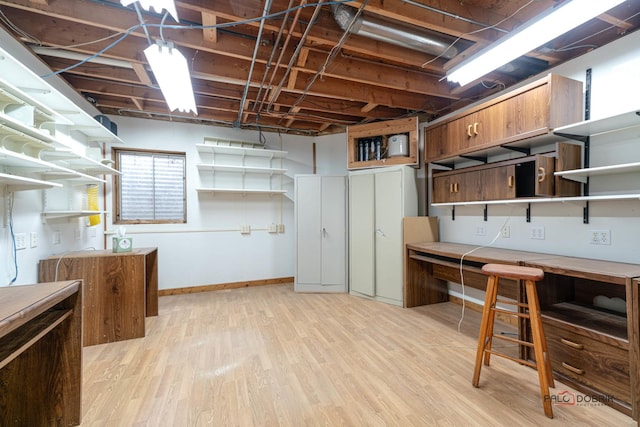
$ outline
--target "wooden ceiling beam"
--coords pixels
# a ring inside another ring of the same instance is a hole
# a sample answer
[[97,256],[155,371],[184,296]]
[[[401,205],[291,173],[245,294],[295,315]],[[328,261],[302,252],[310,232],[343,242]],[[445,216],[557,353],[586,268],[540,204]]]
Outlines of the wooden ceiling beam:
[[[213,44],[217,43],[218,39],[218,33],[216,28],[203,28],[203,39],[207,42]],[[204,27],[214,27],[217,23],[217,17],[214,13],[202,12],[201,17],[201,22]]]

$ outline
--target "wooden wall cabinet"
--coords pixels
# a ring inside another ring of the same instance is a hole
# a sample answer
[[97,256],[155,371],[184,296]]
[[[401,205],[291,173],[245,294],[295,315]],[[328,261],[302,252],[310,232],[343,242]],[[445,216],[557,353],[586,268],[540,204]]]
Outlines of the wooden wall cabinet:
[[[351,170],[356,169],[387,166],[404,165],[409,165],[418,166],[419,162],[419,151],[418,116],[414,117],[351,126],[347,126],[347,168]],[[380,136],[384,147],[389,136],[405,133],[408,137],[408,156],[403,156],[391,157],[383,155],[380,160],[375,160],[359,161],[358,153],[359,149],[358,145],[359,139]]]
[[41,260],[39,264],[39,282],[63,280],[84,279],[84,309],[83,343],[87,346],[141,337],[145,337],[145,317],[158,315],[158,295],[157,248],[136,248],[131,252],[117,254],[107,250],[74,252]]
[[558,196],[566,197],[580,195],[581,185],[577,182],[568,180],[555,175],[556,171],[569,170],[579,168],[581,163],[581,146],[565,143],[556,143],[556,148],[553,152],[529,156],[498,162],[447,171],[433,171],[432,188],[432,203],[446,203],[476,201],[507,200],[530,197],[543,196],[551,197]]
[[446,120],[425,128],[425,162],[442,162],[457,156],[475,153],[479,151],[534,138],[549,138],[556,127],[580,121],[582,109],[582,83],[559,75],[549,74],[544,78],[451,116]]
[[0,426],[66,426],[79,425],[81,421],[82,353],[82,281],[64,282],[32,285],[0,287],[0,376]]

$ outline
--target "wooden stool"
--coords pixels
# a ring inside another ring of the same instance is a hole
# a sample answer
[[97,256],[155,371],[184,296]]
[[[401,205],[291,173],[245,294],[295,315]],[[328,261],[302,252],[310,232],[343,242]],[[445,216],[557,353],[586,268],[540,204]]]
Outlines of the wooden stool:
[[[479,380],[482,362],[484,357],[484,364],[488,366],[491,354],[509,359],[518,363],[537,369],[544,411],[546,416],[553,418],[549,387],[555,387],[545,338],[541,320],[540,309],[535,282],[540,281],[544,276],[542,269],[511,265],[493,264],[485,264],[482,268],[482,272],[489,276],[487,284],[486,295],[482,316],[472,385],[479,388]],[[496,312],[513,315],[530,320],[532,342],[524,341],[510,337],[493,334],[494,321]],[[509,301],[497,300],[499,277],[523,280],[525,285],[527,303],[517,303]],[[512,357],[491,349],[493,337],[534,348],[536,363],[526,360]],[[513,311],[497,308],[496,303],[516,305],[521,310]]]

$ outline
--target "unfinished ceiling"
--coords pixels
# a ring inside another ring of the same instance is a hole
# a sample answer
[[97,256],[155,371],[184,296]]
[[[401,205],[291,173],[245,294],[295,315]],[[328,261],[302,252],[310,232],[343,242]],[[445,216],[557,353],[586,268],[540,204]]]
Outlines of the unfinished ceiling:
[[[446,70],[546,10],[564,2],[545,0],[380,0],[344,2],[293,0],[257,0],[176,1],[179,24],[171,17],[123,7],[117,0],[21,0],[0,2],[0,24],[35,53],[104,114],[190,122],[313,135],[342,132],[347,125],[417,115],[426,120],[440,116],[519,81],[610,42],[637,29],[640,24],[640,0],[630,0],[488,76],[480,82],[461,88],[444,80]],[[159,37],[173,42],[189,61],[198,114],[170,113],[142,51]]]

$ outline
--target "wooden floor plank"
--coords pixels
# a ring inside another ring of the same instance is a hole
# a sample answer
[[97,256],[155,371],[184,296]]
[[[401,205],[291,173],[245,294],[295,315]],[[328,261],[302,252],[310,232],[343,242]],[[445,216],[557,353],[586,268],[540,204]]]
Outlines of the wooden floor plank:
[[[83,426],[330,426],[523,425],[637,425],[632,419],[606,406],[554,406],[554,421],[543,416],[536,371],[499,358],[483,369],[478,390],[471,385],[480,314],[467,309],[459,331],[461,306],[449,303],[405,309],[344,294],[296,294],[291,284],[266,286],[160,297],[160,316],[147,319],[147,334],[145,338],[84,347]],[[496,331],[511,334],[516,331],[512,325],[496,322]],[[552,393],[573,389],[558,382]],[[516,353],[515,347],[506,346],[501,350]]]

